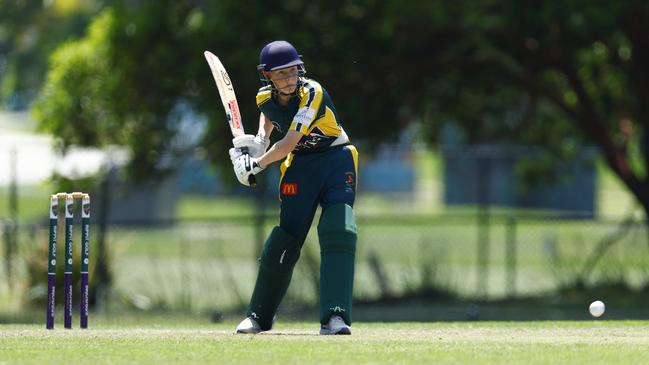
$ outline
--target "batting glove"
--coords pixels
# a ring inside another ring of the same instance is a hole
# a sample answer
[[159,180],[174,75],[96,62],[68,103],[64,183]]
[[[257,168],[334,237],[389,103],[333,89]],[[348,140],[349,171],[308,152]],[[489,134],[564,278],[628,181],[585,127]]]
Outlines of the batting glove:
[[257,158],[252,157],[248,154],[242,154],[236,158],[233,162],[233,166],[235,174],[240,183],[246,186],[250,186],[249,179],[250,175],[254,175],[262,171],[264,169],[259,164]]

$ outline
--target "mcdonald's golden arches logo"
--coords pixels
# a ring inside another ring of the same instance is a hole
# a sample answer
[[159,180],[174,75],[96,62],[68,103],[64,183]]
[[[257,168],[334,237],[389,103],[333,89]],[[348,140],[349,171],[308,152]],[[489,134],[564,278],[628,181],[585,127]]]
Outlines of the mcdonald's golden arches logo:
[[282,183],[282,190],[281,188],[282,195],[297,195],[298,193],[298,187],[297,183]]

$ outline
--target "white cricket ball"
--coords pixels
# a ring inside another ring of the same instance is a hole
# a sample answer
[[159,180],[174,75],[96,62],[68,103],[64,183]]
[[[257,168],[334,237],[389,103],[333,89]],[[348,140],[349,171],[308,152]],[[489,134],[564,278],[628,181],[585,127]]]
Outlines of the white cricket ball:
[[591,303],[589,307],[590,314],[595,317],[599,317],[603,315],[605,311],[605,306],[603,302],[598,300]]

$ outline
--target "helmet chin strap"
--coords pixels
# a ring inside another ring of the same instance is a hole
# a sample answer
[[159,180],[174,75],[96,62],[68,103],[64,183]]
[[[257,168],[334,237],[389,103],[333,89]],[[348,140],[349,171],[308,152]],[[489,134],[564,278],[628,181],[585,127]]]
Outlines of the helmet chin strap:
[[270,83],[272,90],[277,94],[287,97],[293,97],[298,95],[298,92],[300,88],[303,84],[303,79],[299,78],[294,91],[291,93],[286,93],[275,87],[274,83],[271,80]]

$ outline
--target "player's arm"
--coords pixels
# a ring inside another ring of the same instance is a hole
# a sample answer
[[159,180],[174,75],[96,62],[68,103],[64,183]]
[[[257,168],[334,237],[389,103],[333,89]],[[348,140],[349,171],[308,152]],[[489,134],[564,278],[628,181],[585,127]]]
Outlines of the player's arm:
[[258,163],[263,168],[274,162],[282,159],[286,157],[295,147],[304,134],[293,130],[289,130],[284,138],[283,138],[273,145],[263,156],[259,158]]
[[261,114],[260,112],[259,122],[259,126],[257,136],[265,140],[269,139],[271,134],[274,127],[270,119],[267,118],[263,112]]

